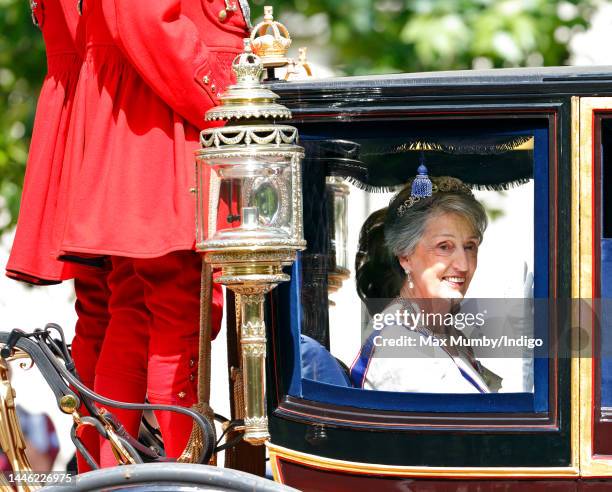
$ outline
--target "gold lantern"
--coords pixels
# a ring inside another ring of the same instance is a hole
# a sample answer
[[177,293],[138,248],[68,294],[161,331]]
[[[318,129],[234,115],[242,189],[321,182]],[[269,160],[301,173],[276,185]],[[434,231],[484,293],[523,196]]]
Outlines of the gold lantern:
[[275,124],[274,120],[291,118],[290,110],[276,102],[279,97],[260,83],[264,68],[260,58],[252,53],[250,39],[245,39],[244,52],[235,59],[232,66],[238,81],[220,96],[221,104],[205,113],[207,121],[225,121],[227,125],[204,130],[201,134],[201,148],[196,154],[198,212],[197,249],[205,254],[205,261],[221,269],[221,275],[214,280],[236,292],[240,315],[240,337],[243,371],[245,411],[245,441],[259,445],[269,439],[265,401],[266,328],[264,321],[264,296],[279,283],[291,279],[282,269],[296,259],[296,252],[305,248],[302,223],[301,166],[304,150],[298,144],[298,129],[287,125]]

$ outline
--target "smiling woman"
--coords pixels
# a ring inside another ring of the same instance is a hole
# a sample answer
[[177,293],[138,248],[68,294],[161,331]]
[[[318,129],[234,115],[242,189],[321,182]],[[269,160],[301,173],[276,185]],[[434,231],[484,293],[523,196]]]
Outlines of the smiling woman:
[[385,220],[384,234],[386,246],[397,260],[392,262],[402,281],[400,296],[407,298],[461,299],[465,294],[476,269],[478,249],[487,225],[487,218],[484,208],[473,196],[471,190],[455,177],[432,178],[433,195],[415,202],[411,181],[391,202]]
[[[395,391],[439,393],[495,393],[500,387],[501,379],[477,362],[468,344],[449,342],[466,338],[455,327],[454,318],[476,271],[479,246],[488,223],[485,209],[474,197],[469,187],[454,177],[433,177],[431,185],[427,184],[425,193],[419,190],[419,181],[430,181],[422,165],[420,175],[408,182],[391,201],[388,208],[374,213],[362,228],[357,265],[358,289],[374,318],[393,320],[380,326],[373,325],[373,331],[362,347],[351,369],[351,378],[355,386],[367,389]],[[381,263],[372,271],[370,259],[375,257],[388,263],[389,274],[383,278],[379,274]],[[370,301],[373,297],[388,303],[381,314]]]

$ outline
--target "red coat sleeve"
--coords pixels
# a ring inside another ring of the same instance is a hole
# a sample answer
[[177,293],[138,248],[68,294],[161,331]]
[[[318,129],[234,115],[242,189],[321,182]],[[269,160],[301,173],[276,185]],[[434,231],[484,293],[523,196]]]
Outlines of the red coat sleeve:
[[[218,103],[216,96],[220,86],[215,82],[220,68],[211,66],[211,52],[201,38],[199,31],[193,21],[182,13],[180,0],[157,0],[145,2],[138,0],[115,0],[115,14],[117,22],[118,41],[127,58],[154,92],[169,106],[198,129],[204,127],[204,114],[209,108]],[[201,83],[206,75],[208,84]]]

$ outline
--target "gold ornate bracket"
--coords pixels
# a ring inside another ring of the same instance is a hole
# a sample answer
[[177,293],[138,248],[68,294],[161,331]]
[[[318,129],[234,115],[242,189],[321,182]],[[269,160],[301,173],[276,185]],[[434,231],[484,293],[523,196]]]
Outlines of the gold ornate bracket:
[[[25,451],[26,445],[21,426],[17,415],[15,399],[16,394],[10,382],[10,369],[5,359],[0,357],[0,445],[8,460],[13,471],[17,473],[31,472],[32,469]],[[21,484],[17,486],[18,492],[27,492],[38,490],[40,486]],[[22,355],[16,355],[11,358],[26,358]],[[22,352],[16,351],[15,354],[23,354]]]

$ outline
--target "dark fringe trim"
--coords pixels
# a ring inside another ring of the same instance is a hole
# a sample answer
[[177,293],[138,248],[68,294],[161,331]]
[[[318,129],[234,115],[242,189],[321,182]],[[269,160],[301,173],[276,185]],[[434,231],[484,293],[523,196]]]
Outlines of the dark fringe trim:
[[474,190],[485,191],[505,191],[521,186],[530,182],[530,179],[526,178],[521,178],[507,182],[494,184],[482,184],[465,182],[470,188]]
[[334,175],[334,176],[343,178],[349,183],[361,190],[365,191],[369,193],[385,193],[396,192],[402,189],[404,185],[403,184],[393,185],[372,185],[359,180],[359,179],[350,176]]
[[450,154],[465,154],[494,155],[503,153],[514,150],[527,142],[534,137],[530,135],[523,135],[513,137],[508,140],[497,143],[473,143],[469,144],[457,143],[445,143],[444,140],[438,141],[424,141],[418,140],[406,142],[389,148],[381,148],[371,152],[364,153],[363,155],[378,155],[399,154],[411,151],[425,151],[442,152]]
[[366,164],[360,161],[353,159],[335,157],[337,158],[322,159],[326,167],[326,174],[330,176],[338,176],[351,177],[363,181],[368,181],[369,172]]
[[[332,176],[344,178],[346,181],[359,189],[369,193],[398,193],[404,186],[404,184],[390,185],[373,185],[362,181],[357,178],[350,176],[346,176],[341,173],[333,173]],[[486,184],[472,183],[465,181],[463,182],[473,190],[484,191],[506,191],[523,185],[529,183],[530,179],[526,178],[521,178],[509,182],[494,184]]]

